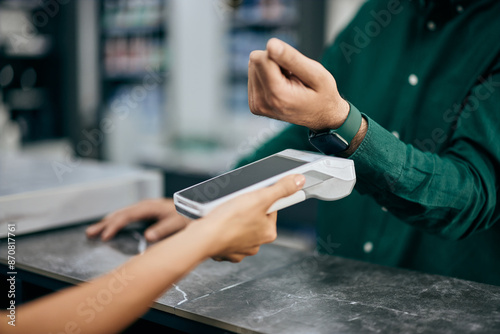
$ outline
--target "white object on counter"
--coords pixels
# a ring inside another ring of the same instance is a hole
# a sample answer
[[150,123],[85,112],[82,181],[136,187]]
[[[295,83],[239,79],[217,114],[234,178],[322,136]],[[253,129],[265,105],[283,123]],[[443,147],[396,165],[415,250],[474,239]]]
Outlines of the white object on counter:
[[72,167],[60,161],[36,158],[29,156],[6,154],[0,154],[0,237],[7,237],[7,224],[16,223],[16,235],[80,223],[100,218],[113,211],[147,198],[160,198],[163,194],[163,183],[162,176],[159,172],[82,160]]

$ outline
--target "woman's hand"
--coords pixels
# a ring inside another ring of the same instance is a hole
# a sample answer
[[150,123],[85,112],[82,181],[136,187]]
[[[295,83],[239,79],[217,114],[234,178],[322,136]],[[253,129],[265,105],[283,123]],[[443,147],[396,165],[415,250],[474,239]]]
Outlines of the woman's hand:
[[101,221],[87,228],[86,233],[89,238],[96,237],[100,234],[102,240],[106,241],[112,238],[120,230],[129,224],[141,220],[154,219],[158,221],[145,231],[145,237],[147,241],[152,242],[162,239],[185,228],[190,220],[182,216],[177,213],[172,199],[148,199],[140,202],[112,213],[107,216]]
[[[257,254],[262,243],[271,243],[276,237],[276,212],[267,215],[267,210],[277,199],[291,195],[302,187],[305,179],[302,175],[286,177],[272,186],[240,196],[216,208],[207,216],[199,220],[200,223],[210,224],[210,229],[214,228],[220,231],[220,236],[225,236],[225,240],[217,243],[221,245],[236,236],[249,242],[243,243],[236,242],[232,248],[219,249],[211,255],[216,261],[224,261],[239,262],[245,257]],[[146,240],[154,242],[173,234],[185,228],[192,221],[177,213],[172,199],[150,199],[122,209],[108,215],[101,221],[87,228],[86,233],[89,238],[100,236],[103,241],[110,240],[120,230],[129,224],[140,220],[153,219],[159,220],[145,231]],[[244,229],[247,234],[241,234]]]
[[196,224],[203,224],[217,234],[217,242],[210,256],[216,260],[228,260],[232,262],[240,262],[244,257],[254,255],[258,252],[260,244],[271,243],[276,239],[277,235],[276,225],[277,213],[275,212],[268,214],[267,212],[271,205],[281,198],[289,196],[301,189],[305,182],[305,177],[301,175],[290,175],[280,180],[272,186],[239,196],[217,207],[205,217],[197,221]]

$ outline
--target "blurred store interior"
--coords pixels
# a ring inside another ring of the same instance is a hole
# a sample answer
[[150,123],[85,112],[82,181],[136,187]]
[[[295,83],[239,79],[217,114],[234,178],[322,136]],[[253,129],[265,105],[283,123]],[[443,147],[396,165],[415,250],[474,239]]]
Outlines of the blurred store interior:
[[[96,159],[101,161],[161,169],[165,177],[165,195],[170,196],[176,191],[227,170],[241,157],[247,154],[284,128],[286,124],[252,115],[249,111],[247,97],[247,68],[249,52],[264,48],[269,37],[277,37],[289,43],[311,58],[319,59],[324,46],[331,42],[361,4],[360,0],[34,0],[0,0],[0,152],[13,152],[50,157],[62,162],[77,158]],[[280,224],[302,234],[313,234],[314,200],[286,209],[280,217]]]

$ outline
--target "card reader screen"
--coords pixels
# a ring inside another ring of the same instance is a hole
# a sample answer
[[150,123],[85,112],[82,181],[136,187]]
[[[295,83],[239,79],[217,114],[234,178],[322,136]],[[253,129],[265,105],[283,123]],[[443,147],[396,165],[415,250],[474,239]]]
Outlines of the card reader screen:
[[194,187],[188,189],[179,193],[180,196],[201,203],[207,203],[228,195],[232,193],[279,174],[308,163],[303,161],[297,161],[278,156],[273,156],[264,159],[256,163],[254,163],[204,182]]

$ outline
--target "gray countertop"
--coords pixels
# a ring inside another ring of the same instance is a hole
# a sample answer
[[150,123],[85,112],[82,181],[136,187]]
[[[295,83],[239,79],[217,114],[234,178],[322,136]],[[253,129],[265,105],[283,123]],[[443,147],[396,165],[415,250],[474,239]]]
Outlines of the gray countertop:
[[[317,255],[273,245],[262,246],[259,255],[245,259],[241,264],[219,263],[208,259],[156,301],[153,307],[161,311],[239,333],[464,333],[500,333],[500,287],[445,277],[380,266],[333,256]],[[140,233],[132,228],[119,234],[117,238],[107,243],[86,239],[83,226],[69,228],[16,238],[16,267],[66,282],[75,283],[91,279],[117,267],[146,246]],[[6,264],[6,239],[0,241],[0,262]]]

